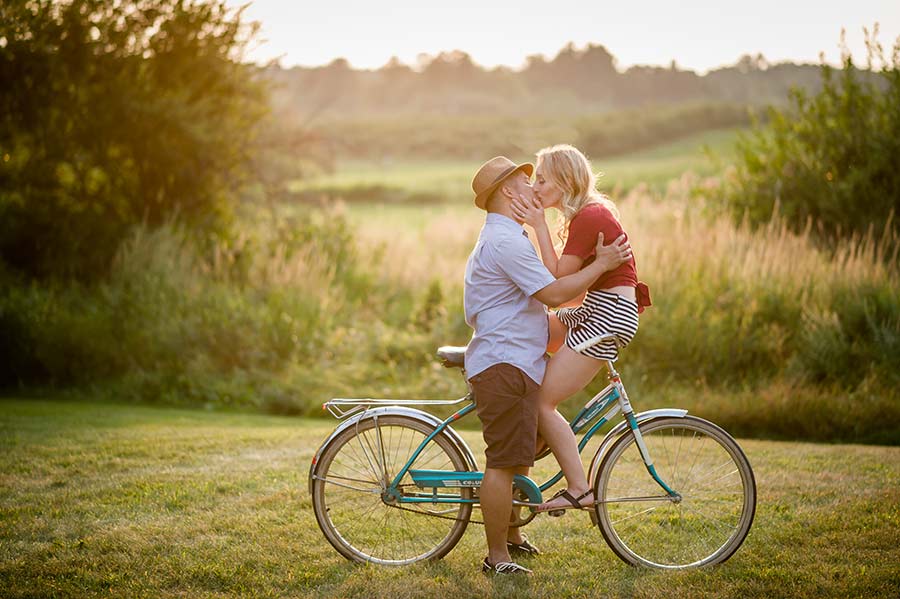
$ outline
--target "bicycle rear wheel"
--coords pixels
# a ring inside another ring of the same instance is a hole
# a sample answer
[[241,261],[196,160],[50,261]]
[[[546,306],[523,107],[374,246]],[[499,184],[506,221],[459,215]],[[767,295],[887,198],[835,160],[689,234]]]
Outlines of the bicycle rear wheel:
[[[435,429],[431,425],[406,416],[386,415],[360,421],[335,438],[322,453],[313,483],[312,503],[317,521],[324,535],[340,554],[351,560],[389,565],[403,565],[444,556],[456,545],[466,529],[472,510],[472,503],[399,503],[386,492],[384,481],[390,483],[420,444]],[[468,469],[466,461],[451,439],[440,433],[424,449],[410,468],[464,471]],[[426,493],[416,487],[407,473],[398,487],[401,494]],[[457,493],[460,499],[471,499],[473,490],[466,488],[442,489],[442,494]]]
[[[675,491],[681,495],[681,501],[673,502],[647,471],[632,434],[626,433],[614,443],[601,463],[594,485],[595,496],[601,501],[595,508],[599,527],[610,547],[623,560],[630,564],[669,569],[691,568],[723,562],[738,549],[748,534],[755,513],[756,489],[754,475],[746,456],[731,436],[719,427],[703,419],[689,416],[682,418],[661,418],[642,423],[639,428],[658,475]],[[650,501],[626,501],[646,497],[660,497]]]

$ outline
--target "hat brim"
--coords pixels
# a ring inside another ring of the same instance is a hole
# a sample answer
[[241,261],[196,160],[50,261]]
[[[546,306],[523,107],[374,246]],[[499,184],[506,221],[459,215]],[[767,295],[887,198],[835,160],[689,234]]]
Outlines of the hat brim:
[[534,166],[530,163],[523,163],[523,164],[511,166],[498,176],[494,182],[480,193],[475,196],[474,202],[476,206],[482,209],[486,209],[486,202],[498,187],[508,178],[522,169],[530,178],[534,171]]

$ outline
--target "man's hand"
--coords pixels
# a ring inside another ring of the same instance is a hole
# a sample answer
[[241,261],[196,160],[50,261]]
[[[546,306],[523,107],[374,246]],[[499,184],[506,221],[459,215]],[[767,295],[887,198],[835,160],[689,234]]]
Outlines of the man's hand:
[[626,235],[624,233],[617,238],[614,242],[607,246],[604,245],[604,236],[601,231],[598,236],[595,261],[604,265],[604,272],[607,272],[632,259],[632,250],[630,244],[626,239]]
[[599,233],[596,248],[596,256],[595,261],[576,272],[560,278],[533,294],[534,298],[548,306],[558,306],[583,293],[599,276],[631,259],[632,251],[624,233],[608,246],[603,245],[603,234]]

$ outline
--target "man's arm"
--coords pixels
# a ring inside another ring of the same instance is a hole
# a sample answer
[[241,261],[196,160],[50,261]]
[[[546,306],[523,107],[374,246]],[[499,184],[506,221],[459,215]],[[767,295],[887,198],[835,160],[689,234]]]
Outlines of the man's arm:
[[561,278],[534,293],[533,297],[548,306],[553,307],[564,303],[586,291],[591,284],[604,273],[631,259],[632,253],[630,245],[626,240],[624,233],[608,246],[603,245],[603,233],[599,233],[597,243],[595,261],[586,267],[579,271]]

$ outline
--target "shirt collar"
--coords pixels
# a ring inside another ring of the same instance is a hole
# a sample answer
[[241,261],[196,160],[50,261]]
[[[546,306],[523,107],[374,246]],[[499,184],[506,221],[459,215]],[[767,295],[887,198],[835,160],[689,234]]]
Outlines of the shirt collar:
[[527,233],[524,229],[524,227],[512,219],[502,214],[489,212],[486,216],[486,224],[496,225],[512,232],[519,232],[527,238]]

